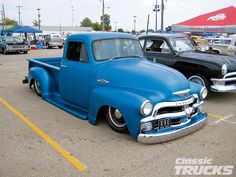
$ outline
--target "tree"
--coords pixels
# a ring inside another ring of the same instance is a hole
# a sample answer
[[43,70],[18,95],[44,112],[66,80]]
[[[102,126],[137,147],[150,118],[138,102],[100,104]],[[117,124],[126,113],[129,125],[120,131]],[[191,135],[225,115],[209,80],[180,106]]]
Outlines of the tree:
[[101,25],[102,25],[103,17],[104,19],[104,25],[105,31],[107,31],[111,30],[110,19],[110,15],[106,14],[103,14],[105,15],[100,17],[101,21]]
[[121,28],[120,27],[117,31],[122,33],[123,32],[125,31]]
[[145,33],[145,30],[141,30],[140,33]]
[[155,31],[152,29],[150,29],[147,31],[153,33]]
[[37,20],[35,20],[32,22],[33,26],[39,26],[39,24]]
[[11,26],[17,26],[18,23],[16,23],[18,22],[9,18],[5,18],[5,24]]
[[96,31],[101,31],[102,30],[102,26],[97,22],[93,23],[92,24],[92,28]]
[[85,17],[81,23],[80,22],[81,27],[92,27],[93,24],[91,20],[87,17],[86,18]]

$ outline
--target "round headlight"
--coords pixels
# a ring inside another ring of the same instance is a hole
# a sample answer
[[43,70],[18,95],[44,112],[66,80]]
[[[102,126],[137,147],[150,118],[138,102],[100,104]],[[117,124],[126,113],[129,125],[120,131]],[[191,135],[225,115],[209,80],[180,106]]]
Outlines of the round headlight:
[[205,99],[207,97],[208,91],[206,87],[203,87],[200,92],[200,97],[201,99]]
[[141,106],[141,107],[140,111],[143,116],[147,116],[148,115],[152,112],[153,106],[151,102],[147,100],[146,101],[145,100]]
[[222,76],[223,74],[224,76],[227,72],[227,66],[228,65],[224,64],[221,69]]

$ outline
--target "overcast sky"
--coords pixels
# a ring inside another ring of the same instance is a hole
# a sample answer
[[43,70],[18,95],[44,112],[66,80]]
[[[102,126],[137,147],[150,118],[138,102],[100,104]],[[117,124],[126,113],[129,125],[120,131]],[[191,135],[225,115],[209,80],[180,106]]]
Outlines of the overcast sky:
[[[18,11],[16,6],[18,5],[22,6],[21,18],[23,25],[32,25],[33,20],[37,19],[37,8],[41,8],[41,13],[42,25],[48,25],[59,26],[60,23],[63,26],[72,26],[72,15],[71,6],[74,7],[73,15],[74,19],[74,24],[79,26],[81,21],[86,17],[90,18],[93,22],[100,21],[100,17],[102,13],[102,3],[98,0],[27,0],[1,0],[0,3],[3,3],[5,7],[6,17],[17,20],[18,22]],[[153,10],[156,0],[105,0],[105,6],[111,8],[106,8],[104,12],[111,16],[111,24],[114,30],[115,26],[115,22],[117,22],[117,28],[122,28],[125,30],[132,30],[134,27],[133,16],[137,16],[136,30],[146,29],[147,17],[150,13],[150,28],[155,28],[155,14]],[[164,0],[166,6],[164,20],[164,26],[175,24],[196,16],[226,7],[231,6],[236,6],[236,0],[168,0]],[[160,28],[160,12],[158,12],[158,28]],[[158,0],[159,5],[162,0]]]

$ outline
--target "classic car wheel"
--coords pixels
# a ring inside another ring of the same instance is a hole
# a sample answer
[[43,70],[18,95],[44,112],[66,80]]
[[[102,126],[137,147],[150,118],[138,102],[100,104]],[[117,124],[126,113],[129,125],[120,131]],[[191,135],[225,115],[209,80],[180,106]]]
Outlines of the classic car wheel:
[[191,76],[190,76],[188,80],[199,84],[205,87],[209,90],[210,89],[210,85],[208,80],[205,76],[201,75],[193,75]]
[[26,54],[29,52],[27,51],[22,52],[25,54]]
[[35,80],[34,81],[33,86],[35,93],[39,96],[41,96],[41,89],[39,81]]
[[122,115],[119,110],[110,106],[106,109],[105,115],[109,125],[112,129],[118,132],[122,133],[126,133],[128,132],[126,123]]
[[6,49],[3,48],[2,51],[3,54],[7,54]]
[[58,46],[59,50],[60,49],[64,48],[62,46]]

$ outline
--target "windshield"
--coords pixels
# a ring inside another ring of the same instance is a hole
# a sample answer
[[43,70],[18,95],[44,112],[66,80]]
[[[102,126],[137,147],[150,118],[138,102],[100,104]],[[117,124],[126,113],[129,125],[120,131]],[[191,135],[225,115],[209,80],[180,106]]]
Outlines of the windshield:
[[3,40],[5,43],[21,43],[22,41],[20,38],[16,37],[4,37]]
[[107,60],[114,58],[118,58],[135,57],[143,57],[143,55],[140,43],[139,44],[138,40],[130,39],[108,39],[104,40],[99,40],[94,42],[93,45],[94,58],[98,61]]
[[195,50],[195,49],[188,39],[181,37],[183,38],[172,38],[171,37],[170,42],[175,51],[180,52],[190,51]]

